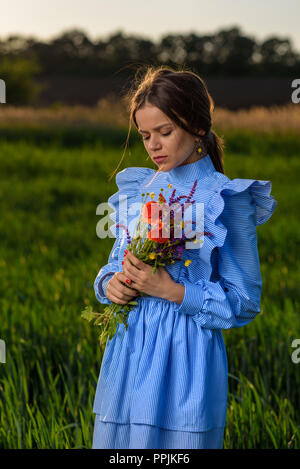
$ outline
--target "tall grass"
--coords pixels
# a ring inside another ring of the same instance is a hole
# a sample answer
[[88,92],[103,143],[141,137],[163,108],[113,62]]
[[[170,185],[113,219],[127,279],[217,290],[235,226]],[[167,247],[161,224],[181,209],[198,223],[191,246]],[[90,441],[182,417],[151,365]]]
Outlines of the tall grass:
[[[36,125],[45,127],[47,128],[65,126],[76,128],[90,127],[109,126],[118,127],[124,129],[128,127],[128,112],[126,107],[125,100],[110,97],[100,99],[94,107],[90,107],[79,105],[70,106],[61,104],[43,108],[43,107],[36,108],[6,105],[0,107],[0,129],[4,128],[28,125],[32,126]],[[243,109],[232,111],[216,106],[213,116],[213,125],[221,131],[225,131],[236,129],[247,131],[250,130],[267,133],[274,132],[282,134],[288,132],[299,133],[300,123],[300,111],[299,106],[289,103],[281,106],[276,105],[268,107],[254,106],[249,109]]]
[[[33,140],[0,141],[0,238],[0,338],[6,341],[7,362],[0,365],[0,448],[90,448],[92,443],[93,421],[92,406],[103,353],[98,344],[96,330],[80,318],[80,311],[88,304],[101,308],[94,295],[93,282],[100,267],[105,264],[114,240],[96,238],[96,206],[117,190],[115,183],[108,183],[108,177],[121,159],[121,150],[118,142],[88,141],[81,135],[80,146],[44,142],[37,144]],[[223,331],[229,366],[229,393],[224,448],[300,448],[300,365],[291,361],[292,338],[300,338],[299,303],[299,285],[296,261],[298,250],[299,228],[297,207],[300,142],[296,136],[282,134],[281,139],[271,134],[262,136],[249,132],[228,131],[226,135],[227,149],[225,160],[225,172],[230,177],[253,178],[272,181],[272,193],[279,203],[270,221],[257,229],[263,286],[262,311],[252,323],[245,327]],[[134,144],[121,169],[127,166],[151,166],[140,144]]]

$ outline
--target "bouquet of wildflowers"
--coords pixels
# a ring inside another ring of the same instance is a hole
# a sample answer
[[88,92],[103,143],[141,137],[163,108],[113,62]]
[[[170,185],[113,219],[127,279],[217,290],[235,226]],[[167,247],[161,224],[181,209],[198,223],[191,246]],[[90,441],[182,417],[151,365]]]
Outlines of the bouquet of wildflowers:
[[[184,195],[175,197],[176,189],[173,190],[168,202],[163,194],[164,189],[162,187],[157,201],[153,200],[156,195],[152,192],[142,193],[142,209],[135,228],[132,240],[130,234],[126,226],[119,224],[115,225],[124,229],[127,235],[127,248],[124,252],[124,258],[129,249],[135,256],[143,262],[153,267],[152,272],[154,274],[158,266],[165,266],[181,260],[187,235],[190,231],[182,231],[185,223],[181,221],[185,203],[196,203],[192,198],[197,186],[197,178],[188,196]],[[92,306],[87,306],[80,316],[89,321],[94,320],[94,325],[101,326],[101,331],[99,335],[100,345],[104,345],[108,337],[112,338],[115,334],[118,322],[124,324],[126,331],[128,326],[127,321],[128,315],[131,309],[139,303],[135,300],[131,300],[126,305],[118,304],[113,302],[109,305],[105,307],[103,313],[92,312]],[[175,237],[175,232],[177,228],[182,233],[181,237]],[[197,242],[196,235],[188,239],[195,243]],[[186,260],[184,265],[188,266],[192,260]],[[181,228],[175,220],[179,217]],[[176,216],[177,211],[181,211],[180,217]],[[169,184],[167,188],[171,189],[173,185]],[[139,292],[139,296],[144,296],[143,292]],[[151,200],[146,202],[149,195]],[[179,202],[183,199],[186,199],[183,203]],[[191,224],[196,223],[191,220]]]

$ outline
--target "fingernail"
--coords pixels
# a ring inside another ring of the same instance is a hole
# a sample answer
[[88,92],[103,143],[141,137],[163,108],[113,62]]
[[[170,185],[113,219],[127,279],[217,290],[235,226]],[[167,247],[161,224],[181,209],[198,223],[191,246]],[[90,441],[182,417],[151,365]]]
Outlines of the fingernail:
[[131,280],[130,279],[126,279],[126,283],[129,284],[131,283]]
[[124,263],[124,261],[122,261],[122,266]]

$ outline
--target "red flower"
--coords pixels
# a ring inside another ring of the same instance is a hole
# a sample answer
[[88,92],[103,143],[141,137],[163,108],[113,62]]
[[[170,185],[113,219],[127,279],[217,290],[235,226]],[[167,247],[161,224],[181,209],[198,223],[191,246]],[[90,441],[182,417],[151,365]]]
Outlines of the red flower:
[[[153,241],[162,244],[168,241],[171,238],[162,238],[162,229],[164,225],[162,219],[165,213],[168,213],[169,209],[169,205],[166,202],[165,198],[164,198],[161,193],[159,195],[160,201],[159,203],[155,201],[149,201],[143,206],[142,211],[143,221],[147,222],[151,225],[151,229],[148,233],[148,238]],[[156,229],[158,224],[158,230]],[[157,235],[157,230],[158,232],[158,238]]]
[[[155,201],[149,201],[144,205],[142,209],[143,221],[152,224],[154,224],[158,222],[158,220],[162,221],[162,216],[168,213],[169,211],[169,205],[166,203],[159,203]],[[166,201],[165,200],[164,197],[162,200]]]
[[155,201],[149,201],[143,206],[142,211],[143,221],[146,222],[151,223],[151,221],[155,221],[154,217],[152,216],[151,218],[151,212],[152,214],[156,213],[156,209],[151,207],[153,206],[153,207],[158,203]]
[[162,229],[164,224],[160,221],[159,220],[158,231],[159,237],[155,237],[154,234],[154,233],[151,232],[155,230],[156,233],[155,234],[157,233],[157,229],[156,224],[148,233],[148,238],[153,241],[158,243],[162,244],[168,241],[169,241],[170,238],[163,238],[162,235]]
[[163,203],[161,202],[166,203],[166,200],[162,194],[163,193],[159,193],[159,202],[161,203]]

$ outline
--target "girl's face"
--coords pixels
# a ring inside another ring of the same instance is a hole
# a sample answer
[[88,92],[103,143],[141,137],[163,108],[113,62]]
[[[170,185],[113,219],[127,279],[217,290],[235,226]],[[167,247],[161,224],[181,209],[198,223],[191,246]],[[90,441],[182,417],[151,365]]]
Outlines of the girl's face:
[[[146,104],[136,112],[135,116],[139,132],[142,136],[145,148],[151,158],[161,171],[169,171],[174,167],[183,165],[194,162],[200,159],[198,154],[195,149],[197,140],[197,137],[193,136],[177,125],[165,114],[157,107],[149,104]],[[159,156],[167,157],[159,162],[154,159]],[[199,134],[205,134],[200,129]]]

